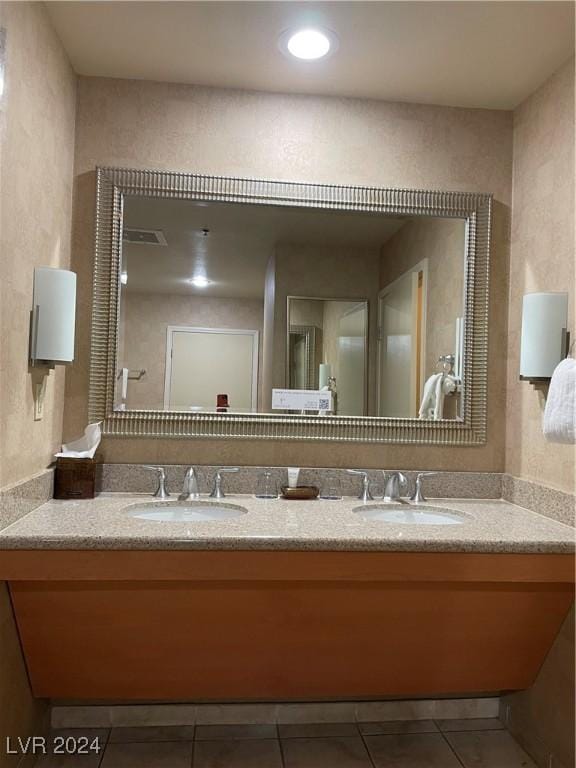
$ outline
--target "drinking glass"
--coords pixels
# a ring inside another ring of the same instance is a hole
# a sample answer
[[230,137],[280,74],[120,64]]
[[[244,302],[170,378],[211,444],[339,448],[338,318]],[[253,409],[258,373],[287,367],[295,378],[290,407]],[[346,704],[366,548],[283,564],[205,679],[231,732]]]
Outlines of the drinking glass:
[[342,498],[340,478],[335,474],[329,474],[323,479],[320,496],[320,499],[327,500],[339,500]]
[[257,482],[256,492],[255,494],[256,498],[267,499],[273,499],[278,498],[278,484],[270,470],[266,470],[258,475]]

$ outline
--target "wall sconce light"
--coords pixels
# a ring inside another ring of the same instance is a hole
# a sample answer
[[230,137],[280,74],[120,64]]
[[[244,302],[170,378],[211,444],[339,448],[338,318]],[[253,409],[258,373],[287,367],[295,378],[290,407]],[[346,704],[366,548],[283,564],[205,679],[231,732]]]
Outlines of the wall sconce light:
[[76,274],[67,270],[43,267],[34,269],[33,304],[31,326],[30,353],[31,364],[51,368],[58,364],[72,363],[74,359],[76,293]]
[[568,354],[569,344],[569,334],[567,330],[568,302],[568,293],[527,293],[523,299],[520,363],[520,379],[533,383],[549,382],[556,367]]

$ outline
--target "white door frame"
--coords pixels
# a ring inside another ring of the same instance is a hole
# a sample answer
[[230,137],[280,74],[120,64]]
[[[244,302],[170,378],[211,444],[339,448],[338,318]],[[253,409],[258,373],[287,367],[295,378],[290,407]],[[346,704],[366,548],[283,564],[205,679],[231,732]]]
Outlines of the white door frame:
[[427,300],[429,259],[426,257],[404,272],[394,280],[379,291],[378,296],[378,321],[377,344],[378,348],[377,357],[377,412],[378,416],[382,416],[381,411],[381,400],[380,396],[382,381],[382,305],[381,299],[388,293],[401,281],[411,274],[421,272],[423,273],[424,286],[422,308],[422,339],[421,362],[421,381],[425,381],[426,334],[427,314]]
[[172,371],[172,361],[173,333],[177,332],[198,333],[208,333],[232,335],[235,334],[253,337],[253,342],[252,353],[253,357],[251,391],[251,404],[252,412],[256,413],[258,405],[259,335],[259,331],[255,330],[228,328],[213,328],[181,326],[171,326],[167,326],[166,349],[165,377],[164,390],[164,409],[169,411],[170,405],[170,394]]

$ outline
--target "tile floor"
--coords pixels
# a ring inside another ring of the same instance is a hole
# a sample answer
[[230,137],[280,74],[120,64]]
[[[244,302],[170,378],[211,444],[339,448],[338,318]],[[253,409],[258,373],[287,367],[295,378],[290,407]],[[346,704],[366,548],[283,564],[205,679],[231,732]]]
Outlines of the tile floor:
[[537,768],[497,719],[394,721],[367,723],[343,723],[264,725],[204,725],[176,727],[134,727],[57,731],[52,734],[71,738],[70,745],[80,734],[99,741],[100,751],[89,755],[45,755],[38,758],[34,768]]

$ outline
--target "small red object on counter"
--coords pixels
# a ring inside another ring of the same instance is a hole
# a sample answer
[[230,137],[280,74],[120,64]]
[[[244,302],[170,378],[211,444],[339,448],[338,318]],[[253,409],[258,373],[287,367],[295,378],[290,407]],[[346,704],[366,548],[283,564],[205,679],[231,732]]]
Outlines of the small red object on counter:
[[228,394],[217,394],[217,412],[227,412],[229,407]]

